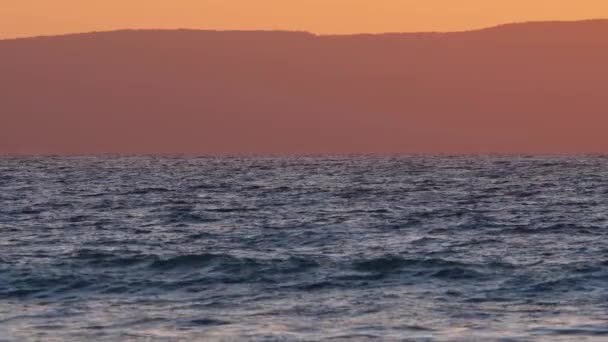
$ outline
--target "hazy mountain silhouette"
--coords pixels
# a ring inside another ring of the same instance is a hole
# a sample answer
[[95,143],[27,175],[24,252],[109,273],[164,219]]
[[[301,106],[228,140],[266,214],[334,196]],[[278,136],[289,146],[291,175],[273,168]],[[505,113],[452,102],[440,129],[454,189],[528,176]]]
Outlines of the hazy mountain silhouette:
[[157,31],[122,31],[0,41],[0,153],[372,153],[577,152],[608,152],[608,20],[518,24],[468,32],[333,36],[317,36],[305,33],[275,32]]

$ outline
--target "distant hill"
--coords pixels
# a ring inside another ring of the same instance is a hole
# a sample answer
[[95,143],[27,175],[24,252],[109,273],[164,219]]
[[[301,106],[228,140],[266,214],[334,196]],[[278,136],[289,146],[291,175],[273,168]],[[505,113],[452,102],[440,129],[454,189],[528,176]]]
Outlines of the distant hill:
[[608,153],[608,21],[596,21],[513,24],[471,32],[330,36],[293,32],[231,32],[186,30],[166,31],[118,31],[0,41],[0,154],[95,153],[189,153],[204,154],[241,153]]

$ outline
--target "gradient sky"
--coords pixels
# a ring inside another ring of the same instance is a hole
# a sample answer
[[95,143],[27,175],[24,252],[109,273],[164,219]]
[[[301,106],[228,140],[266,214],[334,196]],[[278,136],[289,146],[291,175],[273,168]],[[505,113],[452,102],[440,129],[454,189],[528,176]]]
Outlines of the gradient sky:
[[248,29],[304,30],[319,33],[341,33],[415,31],[447,31],[473,29],[504,23],[547,20],[572,20],[598,18],[608,18],[608,0],[602,0],[51,0],[0,0],[0,38],[4,38],[130,28]]

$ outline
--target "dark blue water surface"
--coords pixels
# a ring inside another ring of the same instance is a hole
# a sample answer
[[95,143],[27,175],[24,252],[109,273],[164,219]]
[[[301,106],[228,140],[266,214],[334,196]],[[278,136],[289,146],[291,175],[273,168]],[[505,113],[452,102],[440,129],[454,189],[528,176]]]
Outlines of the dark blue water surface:
[[229,158],[147,157],[0,158],[0,339],[4,341],[114,341],[315,340],[513,341],[608,340],[608,158],[592,156],[570,157],[365,157]]

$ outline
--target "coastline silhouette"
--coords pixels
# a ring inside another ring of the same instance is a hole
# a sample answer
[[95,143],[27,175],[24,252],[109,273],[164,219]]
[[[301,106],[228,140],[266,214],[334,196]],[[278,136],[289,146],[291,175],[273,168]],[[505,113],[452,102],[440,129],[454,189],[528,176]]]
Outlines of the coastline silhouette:
[[130,30],[5,40],[0,40],[0,154],[188,153],[203,154],[259,153],[299,154],[304,153],[599,153],[608,151],[608,138],[604,131],[608,125],[606,89],[608,85],[608,20],[512,24],[469,32],[318,36],[302,32],[165,30]]

